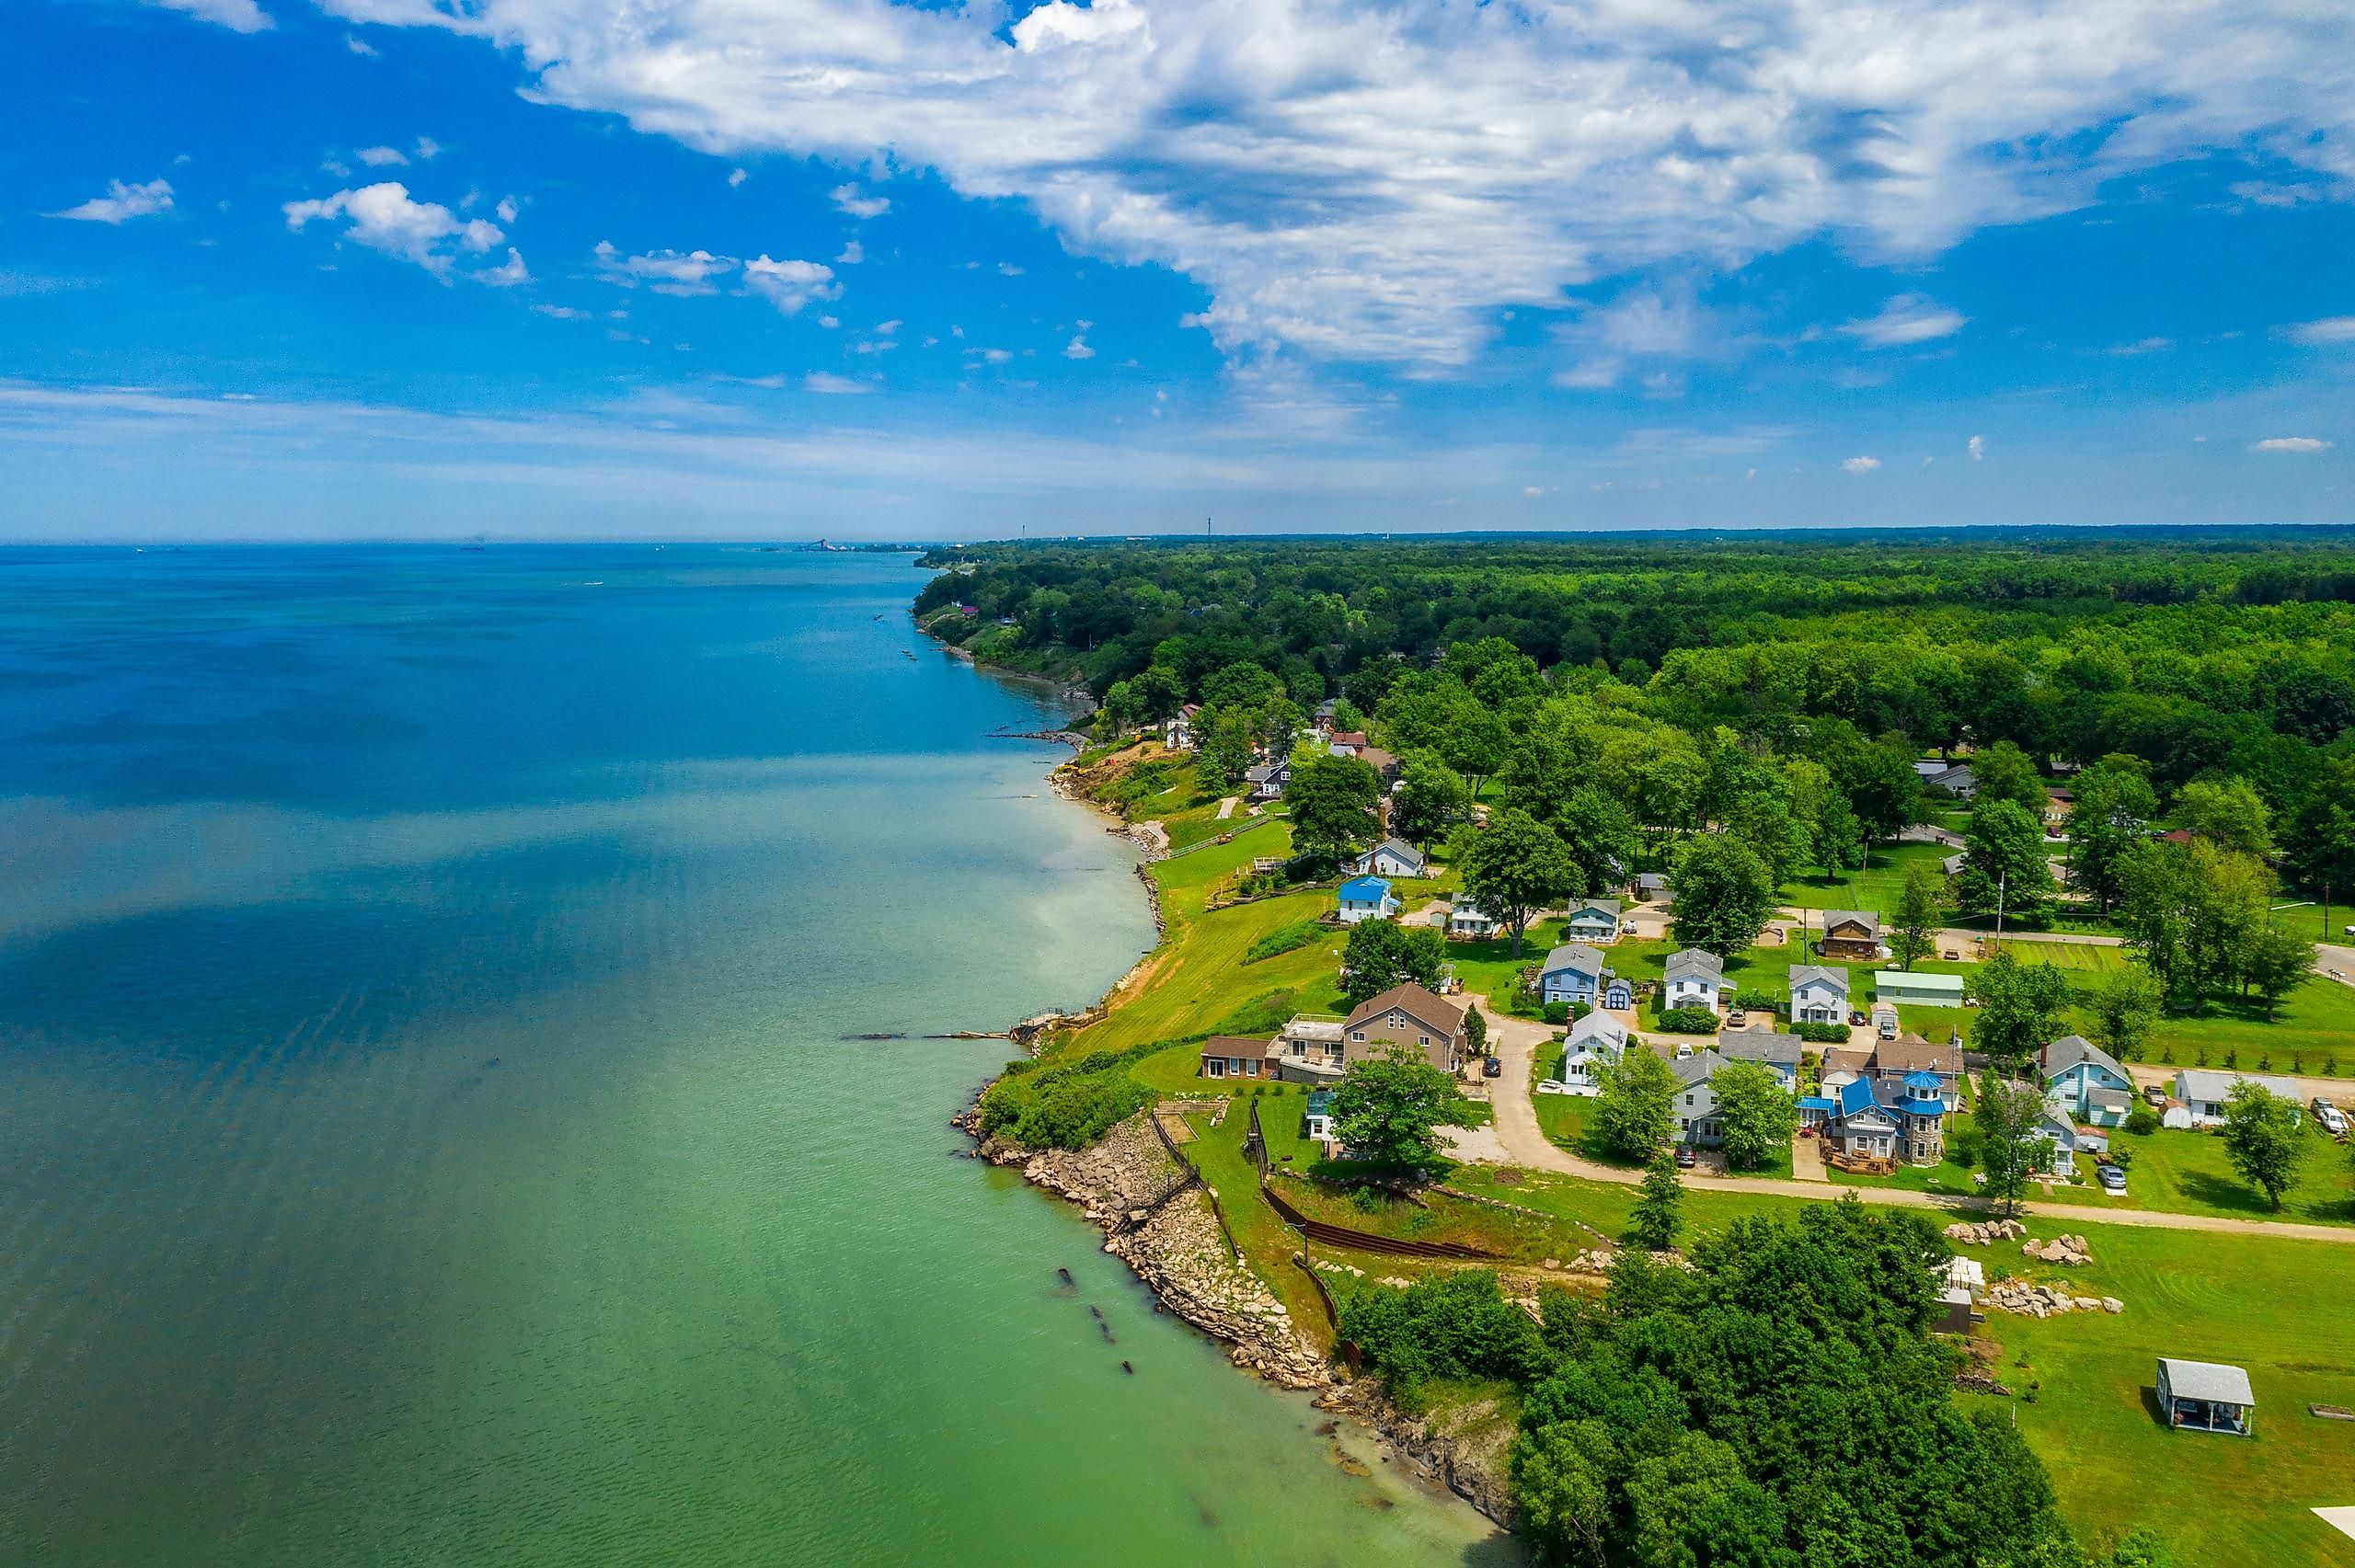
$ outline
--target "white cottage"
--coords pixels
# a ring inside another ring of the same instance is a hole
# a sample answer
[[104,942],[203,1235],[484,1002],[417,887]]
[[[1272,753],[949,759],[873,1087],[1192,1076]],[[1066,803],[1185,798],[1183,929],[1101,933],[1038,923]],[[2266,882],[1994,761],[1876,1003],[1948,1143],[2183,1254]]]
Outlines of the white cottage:
[[1723,971],[1724,960],[1716,955],[1699,949],[1685,949],[1671,955],[1665,962],[1663,1001],[1667,1008],[1704,1007],[1717,1010],[1725,983]]
[[1790,1017],[1794,1023],[1837,1024],[1845,1022],[1851,995],[1848,972],[1844,967],[1794,964],[1789,969]]

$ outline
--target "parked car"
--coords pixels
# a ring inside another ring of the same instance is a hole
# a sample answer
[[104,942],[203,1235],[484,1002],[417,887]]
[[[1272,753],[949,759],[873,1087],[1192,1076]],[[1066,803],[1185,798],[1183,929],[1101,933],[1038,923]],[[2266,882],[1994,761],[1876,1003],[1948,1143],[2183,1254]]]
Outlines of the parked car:
[[1743,1010],[1736,1009],[1728,1013],[1726,1021],[1729,1027],[1739,1028],[1747,1023],[1747,1014]]
[[2331,1102],[2321,1096],[2315,1096],[2312,1102],[2312,1109],[2318,1122],[2335,1138],[2345,1134],[2349,1127],[2349,1118]]
[[1637,934],[1637,924],[1633,919],[1622,921],[1619,928],[1622,934],[1630,936]]
[[2118,1166],[2107,1164],[2097,1167],[2097,1180],[2106,1192],[2121,1195],[2126,1191],[2127,1180],[2125,1170]]
[[1675,1151],[1674,1159],[1676,1166],[1683,1169],[1692,1169],[1696,1164],[1696,1158],[1694,1149],[1689,1145],[1679,1145]]
[[2146,1085],[2142,1093],[2145,1103],[2154,1108],[2164,1109],[2169,1100],[2169,1093],[2164,1085]]
[[1942,955],[1943,961],[1959,962],[1960,956],[1959,951],[1954,949],[1946,949]]
[[1852,1010],[1848,1016],[1848,1022],[1852,1026],[1866,1025],[1870,1022],[1868,1015],[1862,1012]]
[[1502,1069],[1500,1059],[1492,1055],[1485,1059],[1483,1066],[1483,1076],[1487,1078],[1498,1078],[1501,1076]]

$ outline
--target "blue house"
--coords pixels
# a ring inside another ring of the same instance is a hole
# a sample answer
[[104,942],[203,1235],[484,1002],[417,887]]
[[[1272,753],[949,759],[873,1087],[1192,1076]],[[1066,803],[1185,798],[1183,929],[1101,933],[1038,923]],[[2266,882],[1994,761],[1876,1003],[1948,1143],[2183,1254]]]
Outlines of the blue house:
[[2066,1035],[2048,1044],[2039,1054],[2048,1100],[2056,1113],[2078,1124],[2104,1127],[2122,1126],[2133,1107],[2134,1087],[2130,1076],[2117,1060],[2079,1036]]
[[1818,1128],[1827,1146],[1850,1156],[1898,1160],[1915,1164],[1933,1164],[1943,1157],[1943,1130],[1948,1107],[1937,1075],[1920,1071],[1901,1080],[1856,1076],[1827,1093],[1802,1097],[1798,1104],[1800,1125]]
[[1591,1006],[1597,1002],[1604,983],[1605,967],[1603,953],[1590,944],[1576,943],[1559,945],[1547,954],[1539,976],[1539,994],[1543,1003],[1583,1002]]
[[1396,917],[1401,906],[1391,891],[1391,883],[1379,876],[1363,876],[1343,882],[1338,888],[1338,915],[1342,923],[1354,924],[1368,919]]

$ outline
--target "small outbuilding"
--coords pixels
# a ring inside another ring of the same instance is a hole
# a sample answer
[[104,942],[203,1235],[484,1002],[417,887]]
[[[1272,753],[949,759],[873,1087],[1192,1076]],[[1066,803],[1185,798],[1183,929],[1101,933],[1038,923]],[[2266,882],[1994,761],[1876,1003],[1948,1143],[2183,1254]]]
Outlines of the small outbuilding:
[[2156,1392],[2161,1411],[2171,1427],[2251,1436],[2255,1398],[2245,1368],[2228,1365],[2159,1357],[2156,1366]]

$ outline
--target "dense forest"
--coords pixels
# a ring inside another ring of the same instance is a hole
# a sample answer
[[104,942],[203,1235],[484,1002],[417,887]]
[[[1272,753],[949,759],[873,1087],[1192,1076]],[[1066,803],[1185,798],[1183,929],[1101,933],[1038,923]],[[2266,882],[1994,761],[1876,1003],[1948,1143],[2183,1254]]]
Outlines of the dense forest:
[[[1503,539],[994,544],[935,551],[915,610],[928,629],[990,663],[1071,680],[1101,699],[1111,725],[1154,722],[1195,701],[1229,715],[1246,708],[1263,739],[1283,728],[1270,696],[1301,709],[1338,697],[1348,725],[1373,724],[1400,754],[1481,786],[1522,773],[1520,804],[1557,821],[1580,784],[1595,783],[1638,828],[1663,836],[1725,820],[1729,739],[1754,760],[1810,760],[1827,768],[1841,801],[1797,800],[1844,837],[1844,807],[1868,837],[1890,832],[1915,808],[1882,752],[2016,748],[2033,775],[2109,763],[2095,787],[2120,828],[2168,817],[2192,784],[2254,799],[2263,821],[2220,836],[2219,848],[2263,855],[2292,882],[2316,892],[2355,888],[2355,532],[2248,529]],[[1766,830],[1801,861],[1838,855],[1818,822]],[[2115,867],[2096,866],[2079,894],[2107,910],[2123,896]]]

